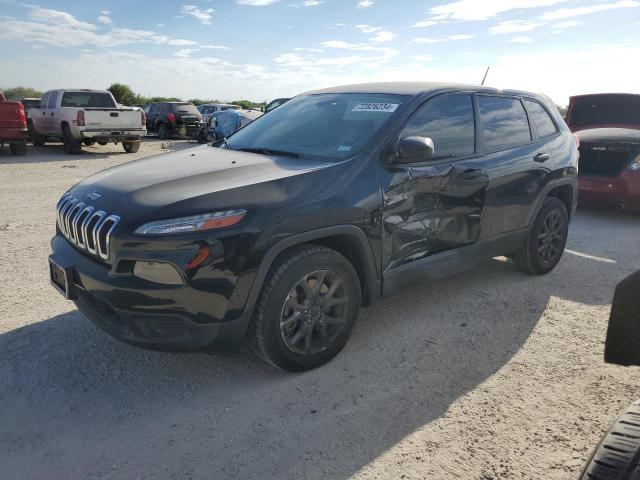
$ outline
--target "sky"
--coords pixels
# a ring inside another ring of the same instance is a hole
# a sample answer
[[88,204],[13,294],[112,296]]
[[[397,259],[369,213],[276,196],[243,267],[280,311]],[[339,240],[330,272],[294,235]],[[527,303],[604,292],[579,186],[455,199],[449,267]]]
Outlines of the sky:
[[105,88],[114,82],[127,83],[140,95],[262,101],[291,96],[316,88],[374,81],[436,81],[480,84],[486,68],[491,67],[485,84],[500,88],[517,88],[546,94],[563,107],[571,95],[600,92],[640,92],[640,0],[189,0],[181,1],[107,0],[93,1],[57,0],[35,3],[0,0],[0,86],[7,88],[20,85],[44,90],[56,88]]

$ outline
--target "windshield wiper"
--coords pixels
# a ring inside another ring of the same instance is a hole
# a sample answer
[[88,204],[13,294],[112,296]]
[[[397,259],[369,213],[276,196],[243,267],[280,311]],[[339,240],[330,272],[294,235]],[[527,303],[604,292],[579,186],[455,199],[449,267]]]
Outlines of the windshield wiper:
[[294,158],[300,158],[300,155],[298,153],[279,150],[265,148],[263,147],[259,147],[257,148],[243,148],[233,149],[235,150],[247,152],[267,155]]

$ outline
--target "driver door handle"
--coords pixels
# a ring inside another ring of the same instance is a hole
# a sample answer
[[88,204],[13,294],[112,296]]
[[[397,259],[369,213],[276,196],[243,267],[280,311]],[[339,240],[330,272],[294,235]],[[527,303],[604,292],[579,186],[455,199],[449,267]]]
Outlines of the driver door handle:
[[539,153],[534,157],[534,161],[541,163],[546,161],[549,160],[550,156],[548,153]]

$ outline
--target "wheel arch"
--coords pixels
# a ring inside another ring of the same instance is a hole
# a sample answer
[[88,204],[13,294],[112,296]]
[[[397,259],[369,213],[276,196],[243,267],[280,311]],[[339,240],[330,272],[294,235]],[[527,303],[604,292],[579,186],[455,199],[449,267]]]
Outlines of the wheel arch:
[[546,199],[550,197],[559,198],[565,205],[569,219],[571,219],[577,203],[577,181],[575,176],[557,179],[549,183],[544,190],[540,193],[537,204],[529,220],[529,227],[533,224],[544,204]]
[[346,257],[353,265],[361,282],[363,305],[368,305],[380,297],[381,289],[381,284],[378,274],[371,246],[365,233],[359,228],[353,225],[342,225],[323,228],[290,236],[273,245],[267,252],[259,266],[245,305],[243,316],[248,325],[258,298],[269,270],[277,258],[292,248],[307,243],[321,245],[334,250]]

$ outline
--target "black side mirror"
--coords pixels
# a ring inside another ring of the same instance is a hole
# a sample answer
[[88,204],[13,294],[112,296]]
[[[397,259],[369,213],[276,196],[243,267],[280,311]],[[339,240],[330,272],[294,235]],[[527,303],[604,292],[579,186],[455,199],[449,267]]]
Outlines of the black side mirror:
[[431,138],[416,136],[409,136],[401,139],[399,143],[399,163],[410,163],[427,159],[433,155],[434,151],[434,144]]

